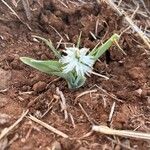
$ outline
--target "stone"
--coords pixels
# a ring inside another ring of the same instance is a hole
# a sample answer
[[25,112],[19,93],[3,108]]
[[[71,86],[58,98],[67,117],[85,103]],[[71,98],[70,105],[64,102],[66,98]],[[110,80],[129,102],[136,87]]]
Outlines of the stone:
[[36,92],[41,92],[46,88],[47,84],[45,82],[41,81],[38,82],[33,85],[33,90]]
[[8,82],[11,78],[11,72],[9,71],[5,71],[4,69],[0,68],[0,90],[3,90],[8,88]]

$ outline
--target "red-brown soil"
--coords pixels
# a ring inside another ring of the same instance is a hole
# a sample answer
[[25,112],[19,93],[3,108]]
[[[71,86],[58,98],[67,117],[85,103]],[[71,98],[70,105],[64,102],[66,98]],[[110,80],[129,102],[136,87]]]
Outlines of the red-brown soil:
[[[37,1],[40,3],[31,0],[30,6],[32,10],[32,20],[28,22],[25,12],[21,3],[15,8],[11,2],[8,3],[17,13],[24,22],[28,23],[32,30],[31,32],[25,24],[21,23],[1,1],[0,4],[0,85],[0,130],[13,124],[20,116],[23,110],[29,109],[29,113],[67,134],[72,140],[64,139],[55,134],[50,131],[26,118],[4,139],[0,141],[1,149],[4,144],[10,150],[48,150],[55,147],[58,150],[101,150],[112,149],[116,150],[127,149],[114,143],[108,137],[125,145],[134,149],[143,150],[148,150],[150,147],[149,141],[119,137],[107,136],[99,133],[95,133],[83,139],[79,139],[91,130],[92,124],[84,114],[79,105],[80,103],[91,119],[93,123],[107,125],[116,129],[132,130],[137,129],[139,131],[150,133],[150,59],[142,40],[135,34],[131,32],[127,32],[123,34],[119,42],[120,45],[128,55],[124,56],[117,46],[113,45],[105,55],[98,61],[94,67],[95,71],[111,78],[108,80],[93,75],[87,79],[86,84],[82,87],[76,90],[69,90],[66,83],[63,79],[55,80],[57,76],[49,76],[25,65],[19,59],[20,56],[26,56],[38,59],[54,59],[52,53],[44,43],[35,41],[31,35],[38,35],[42,37],[51,39],[56,47],[61,38],[60,34],[63,38],[63,42],[75,43],[81,30],[82,32],[81,47],[87,47],[91,49],[100,41],[103,42],[109,38],[114,33],[120,33],[124,26],[123,17],[119,17],[106,3],[97,4],[95,1],[77,2],[70,1],[65,7],[60,1],[51,0]],[[64,114],[61,110],[60,104],[60,100],[56,98],[56,86],[62,91],[66,99],[67,105],[67,111],[74,117],[75,126],[74,128],[70,118],[64,121]],[[111,122],[108,122],[109,115],[113,102],[117,102]],[[80,93],[97,88],[97,92],[84,95],[75,100]],[[91,36],[90,32],[95,33],[95,28],[97,20],[99,20],[99,25],[97,31],[96,40]],[[115,96],[118,100],[112,98],[101,90],[100,87],[108,93]],[[52,107],[47,114],[42,117],[49,107]],[[60,51],[65,47],[62,43],[59,47]],[[138,20],[142,19],[137,15]]]

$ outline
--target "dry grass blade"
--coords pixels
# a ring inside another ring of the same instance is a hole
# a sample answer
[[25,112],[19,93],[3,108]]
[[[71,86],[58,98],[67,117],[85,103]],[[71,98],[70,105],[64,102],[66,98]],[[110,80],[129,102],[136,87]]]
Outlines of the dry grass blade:
[[132,20],[137,12],[138,12],[139,8],[140,8],[138,3],[137,2],[137,7],[133,13],[131,17]]
[[106,80],[108,80],[110,78],[106,76],[95,72],[94,71],[90,72],[94,75],[104,78]]
[[32,106],[33,104],[37,102],[37,100],[38,100],[43,97],[43,93],[39,95],[36,97],[36,98],[29,102],[27,106],[28,108]]
[[122,2],[122,0],[119,0],[118,4],[118,8],[121,4]]
[[98,39],[96,37],[96,35],[93,35],[95,34],[90,31],[89,33],[90,33],[94,40]]
[[49,25],[58,35],[60,38],[64,40],[63,36],[58,32],[56,28],[51,25]]
[[75,128],[76,127],[74,119],[72,114],[70,112],[69,114],[73,128]]
[[27,18],[30,22],[31,19],[31,12],[28,0],[22,0],[23,7],[24,7]]
[[108,121],[111,122],[113,114],[114,114],[114,111],[116,103],[114,102],[111,108],[111,111],[110,112]]
[[80,103],[78,104],[81,109],[83,113],[87,118],[90,123],[93,124],[94,124],[92,120],[83,107]]
[[68,120],[68,114],[67,109],[66,100],[62,91],[61,92],[57,86],[56,93],[57,91],[57,93],[60,97],[62,101],[61,102],[61,108],[63,112],[64,110],[64,114],[65,120]]
[[81,140],[86,138],[92,135],[93,133],[93,131],[91,131],[85,134],[81,137],[79,139]]
[[118,101],[119,102],[124,102],[120,99],[119,99],[113,94],[108,93],[106,90],[101,87],[97,85],[95,85],[97,88],[110,97]]
[[75,101],[79,98],[87,94],[91,93],[95,93],[99,90],[93,89],[95,90],[91,90],[80,93],[75,99]]
[[66,134],[53,127],[42,121],[31,115],[30,114],[29,119],[30,119],[35,122],[39,124],[49,130],[60,136],[64,138],[68,138],[70,137]]
[[47,84],[46,89],[48,89],[51,84],[55,82],[60,80],[62,78],[60,77],[57,78],[51,81]]
[[3,0],[1,0],[2,3],[9,8],[10,11],[17,17],[19,21],[23,23],[23,24],[27,26],[28,29],[32,31],[31,27],[26,23],[22,21],[22,20],[12,8]]
[[23,119],[27,114],[29,110],[28,110],[24,112],[23,112],[20,118],[13,124],[9,127],[2,130],[1,134],[0,135],[0,140],[7,135],[8,135],[8,133],[16,127]]
[[150,134],[148,133],[139,132],[135,131],[123,130],[118,130],[112,129],[106,126],[100,125],[101,126],[93,125],[92,130],[93,131],[99,132],[104,134],[111,135],[121,136],[123,137],[136,138],[146,140],[150,140]]
[[143,6],[144,8],[149,15],[150,15],[150,11],[149,10],[147,6],[146,8],[146,5],[144,1],[142,0],[139,1],[143,4]]
[[11,0],[12,3],[16,8],[18,4],[17,4],[16,0]]
[[141,29],[136,25],[134,23],[130,17],[123,11],[125,10],[120,10],[115,3],[111,0],[107,0],[107,4],[109,4],[120,16],[124,16],[124,18],[129,24],[134,31],[136,31],[143,41],[144,41],[145,45],[147,45],[147,46],[150,50],[150,41],[146,35],[145,35],[143,31],[141,31]]
[[63,2],[64,1],[59,0],[58,0],[61,4],[67,8],[69,7]]

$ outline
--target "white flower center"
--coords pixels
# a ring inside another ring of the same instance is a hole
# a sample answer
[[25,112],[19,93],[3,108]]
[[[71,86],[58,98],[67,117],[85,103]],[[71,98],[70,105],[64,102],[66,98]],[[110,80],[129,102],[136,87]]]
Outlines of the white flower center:
[[79,76],[85,76],[85,74],[89,75],[91,73],[92,69],[92,67],[94,63],[93,57],[89,55],[87,55],[85,54],[89,51],[88,50],[87,48],[77,49],[79,48],[69,47],[71,48],[67,48],[64,52],[68,55],[64,56],[62,56],[60,60],[60,61],[63,65],[64,63],[63,72],[66,73],[73,71],[76,71],[78,77]]

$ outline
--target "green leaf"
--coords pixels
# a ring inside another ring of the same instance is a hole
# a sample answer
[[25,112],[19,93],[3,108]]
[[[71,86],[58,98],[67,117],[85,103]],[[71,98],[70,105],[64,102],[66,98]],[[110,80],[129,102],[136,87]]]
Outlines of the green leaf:
[[49,60],[44,61],[40,60],[36,60],[31,58],[25,57],[21,57],[20,60],[26,64],[38,70],[48,74],[55,75],[62,77],[64,77],[64,73],[63,75],[62,70],[61,67],[62,69],[62,64],[57,61]]
[[105,43],[100,46],[93,49],[89,54],[89,55],[93,56],[95,61],[99,59],[100,55],[101,56],[110,48],[114,41],[119,40],[120,36],[117,34],[113,34],[115,35],[111,35],[113,36],[105,42]]
[[21,57],[20,60],[26,64],[40,71],[51,75],[55,75],[63,78],[67,81],[69,88],[73,89],[81,86],[81,83],[82,79],[78,80],[80,79],[76,80],[76,78],[74,76],[72,72],[70,72],[66,74],[62,73],[62,69],[61,69],[63,65],[60,62],[52,60],[47,60],[45,61],[32,59],[32,58],[25,57]]
[[94,55],[96,53],[97,49],[100,44],[100,41],[92,50],[89,54],[90,55]]
[[73,80],[70,82],[68,82],[68,87],[71,89],[76,89],[84,85],[84,84],[86,80],[86,78],[81,76],[79,76],[74,80]]
[[48,40],[39,36],[32,35],[34,36],[32,37],[34,37],[43,41],[44,41],[47,46],[52,50],[56,57],[60,59],[61,57],[61,56],[60,52],[56,49],[54,47],[51,41],[52,40]]

